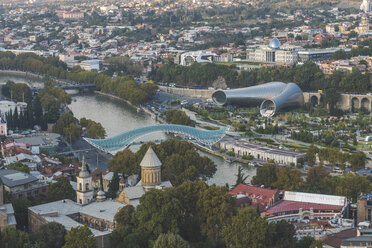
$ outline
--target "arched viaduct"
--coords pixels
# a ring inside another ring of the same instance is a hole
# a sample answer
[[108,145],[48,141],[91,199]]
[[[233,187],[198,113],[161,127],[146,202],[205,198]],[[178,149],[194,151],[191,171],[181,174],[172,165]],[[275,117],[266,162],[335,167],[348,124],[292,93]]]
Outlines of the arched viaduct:
[[[354,109],[358,109],[363,107],[369,111],[372,111],[372,94],[349,94],[344,93],[340,94],[339,99],[337,103],[337,107],[342,110],[346,111],[350,111],[354,105]],[[321,98],[321,94],[316,92],[305,92],[303,93],[304,97],[304,102],[306,103],[319,104],[320,98]]]

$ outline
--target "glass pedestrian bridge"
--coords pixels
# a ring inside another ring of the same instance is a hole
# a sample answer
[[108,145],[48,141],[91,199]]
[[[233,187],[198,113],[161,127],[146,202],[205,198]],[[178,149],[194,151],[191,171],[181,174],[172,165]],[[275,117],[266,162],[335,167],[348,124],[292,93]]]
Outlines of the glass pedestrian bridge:
[[208,131],[188,126],[171,124],[159,124],[161,125],[146,126],[131,130],[109,138],[103,139],[96,139],[84,138],[87,142],[98,149],[102,150],[106,152],[114,152],[128,148],[133,142],[141,137],[145,136],[152,133],[158,132],[171,133],[180,135],[186,138],[190,139],[191,142],[208,146],[210,147],[214,144],[219,141],[224,137],[226,132],[228,131],[228,127],[224,127],[217,130]]

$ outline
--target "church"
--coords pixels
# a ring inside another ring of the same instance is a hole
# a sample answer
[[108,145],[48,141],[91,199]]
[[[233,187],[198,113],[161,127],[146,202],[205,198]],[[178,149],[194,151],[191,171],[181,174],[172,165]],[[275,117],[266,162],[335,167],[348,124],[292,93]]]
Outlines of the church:
[[132,187],[124,187],[116,200],[118,202],[129,205],[133,205],[135,208],[139,204],[139,200],[145,192],[155,188],[156,189],[162,189],[172,187],[170,181],[161,181],[161,168],[162,164],[153,149],[150,146],[140,164],[141,168],[141,179],[136,186]]
[[147,191],[154,188],[159,189],[172,186],[169,181],[161,182],[161,163],[151,146],[146,153],[141,163],[141,180],[135,187],[124,187],[116,200],[106,199],[102,182],[100,188],[94,199],[94,189],[92,185],[92,174],[88,171],[83,157],[81,170],[77,178],[76,201],[66,199],[30,207],[28,209],[29,229],[33,232],[37,231],[42,224],[46,224],[52,222],[56,222],[62,224],[68,232],[73,227],[75,228],[83,225],[87,225],[94,235],[97,241],[98,247],[109,247],[108,235],[115,229],[115,222],[114,218],[117,212],[126,205],[133,205],[135,208],[139,203],[139,198]]

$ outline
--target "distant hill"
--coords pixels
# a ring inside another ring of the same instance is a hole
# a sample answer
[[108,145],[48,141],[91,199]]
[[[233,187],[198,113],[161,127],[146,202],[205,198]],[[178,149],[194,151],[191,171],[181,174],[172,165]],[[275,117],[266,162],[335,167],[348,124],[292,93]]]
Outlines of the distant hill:
[[362,2],[362,0],[269,0],[270,4],[276,4],[284,6],[297,6],[308,7],[316,5],[319,6],[319,4],[324,3],[330,3],[334,4],[339,7],[344,8],[348,8],[352,7],[360,9],[359,8],[359,7]]

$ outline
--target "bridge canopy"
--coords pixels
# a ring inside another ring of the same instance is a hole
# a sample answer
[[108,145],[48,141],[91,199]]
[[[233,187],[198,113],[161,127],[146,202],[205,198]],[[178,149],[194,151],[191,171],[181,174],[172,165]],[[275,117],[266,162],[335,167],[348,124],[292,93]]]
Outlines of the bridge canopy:
[[161,125],[146,126],[131,130],[109,138],[103,139],[97,139],[83,138],[93,146],[101,150],[108,152],[113,152],[121,150],[126,148],[132,144],[135,140],[150,133],[161,132],[179,134],[185,137],[190,138],[192,142],[210,146],[217,142],[223,138],[228,129],[227,127],[220,128],[219,130],[213,130],[211,131],[199,129],[193,127],[181,125],[167,124],[159,124]]

